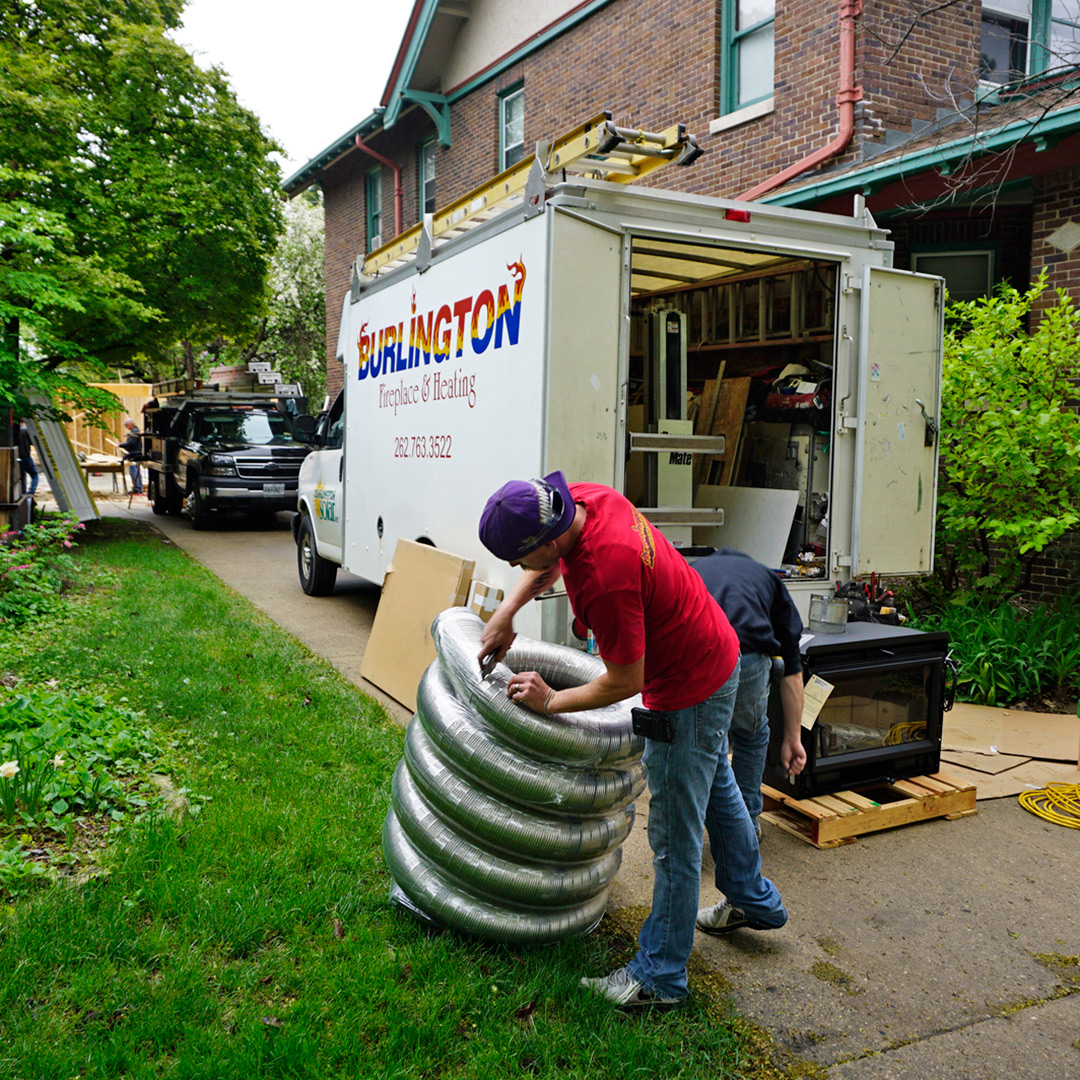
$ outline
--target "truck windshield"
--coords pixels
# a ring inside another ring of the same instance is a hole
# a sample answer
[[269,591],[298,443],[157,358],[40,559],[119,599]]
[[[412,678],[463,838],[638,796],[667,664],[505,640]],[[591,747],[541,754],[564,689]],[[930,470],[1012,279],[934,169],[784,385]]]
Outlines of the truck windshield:
[[203,443],[232,444],[242,443],[252,445],[289,444],[293,442],[286,418],[276,412],[261,410],[224,410],[216,412],[202,412],[195,417],[194,438]]

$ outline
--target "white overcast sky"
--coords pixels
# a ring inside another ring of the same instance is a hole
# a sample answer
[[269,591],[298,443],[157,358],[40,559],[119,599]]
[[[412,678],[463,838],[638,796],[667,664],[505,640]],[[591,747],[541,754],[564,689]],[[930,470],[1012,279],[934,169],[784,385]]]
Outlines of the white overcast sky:
[[377,108],[413,5],[413,0],[288,0],[187,0],[182,27],[172,36],[191,51],[203,66],[222,66],[239,101],[262,119],[264,127],[285,149],[281,164],[284,179]]

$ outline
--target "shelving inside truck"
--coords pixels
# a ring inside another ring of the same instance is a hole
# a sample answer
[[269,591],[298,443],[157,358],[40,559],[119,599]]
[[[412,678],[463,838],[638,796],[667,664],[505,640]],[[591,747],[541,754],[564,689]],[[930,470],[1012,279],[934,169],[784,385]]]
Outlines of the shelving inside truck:
[[724,454],[628,454],[625,491],[637,505],[667,505],[677,491],[694,508],[723,508],[725,524],[665,527],[676,546],[738,547],[771,566],[801,566],[804,576],[826,575],[837,312],[838,265],[827,260],[652,237],[635,237],[631,245],[628,431],[725,436]]

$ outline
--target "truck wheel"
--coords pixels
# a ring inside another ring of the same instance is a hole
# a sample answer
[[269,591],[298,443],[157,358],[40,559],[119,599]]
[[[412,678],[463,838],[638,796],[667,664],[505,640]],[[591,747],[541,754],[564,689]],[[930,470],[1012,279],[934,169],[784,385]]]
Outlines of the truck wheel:
[[167,512],[167,501],[161,489],[161,478],[157,472],[151,472],[149,478],[151,508],[154,515],[159,516],[164,516]]
[[305,515],[301,520],[298,531],[297,540],[298,569],[301,586],[308,596],[325,596],[332,592],[336,578],[337,565],[321,557],[316,550],[315,538],[310,518]]
[[193,477],[189,487],[188,508],[193,528],[200,531],[206,529],[209,524],[210,511],[201,489],[201,483],[197,477]]

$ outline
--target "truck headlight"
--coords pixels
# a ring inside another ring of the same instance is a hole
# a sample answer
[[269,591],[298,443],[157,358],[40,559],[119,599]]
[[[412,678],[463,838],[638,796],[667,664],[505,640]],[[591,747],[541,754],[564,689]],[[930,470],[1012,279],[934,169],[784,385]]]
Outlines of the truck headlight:
[[231,455],[210,455],[208,474],[212,476],[236,476],[237,472],[234,459]]

